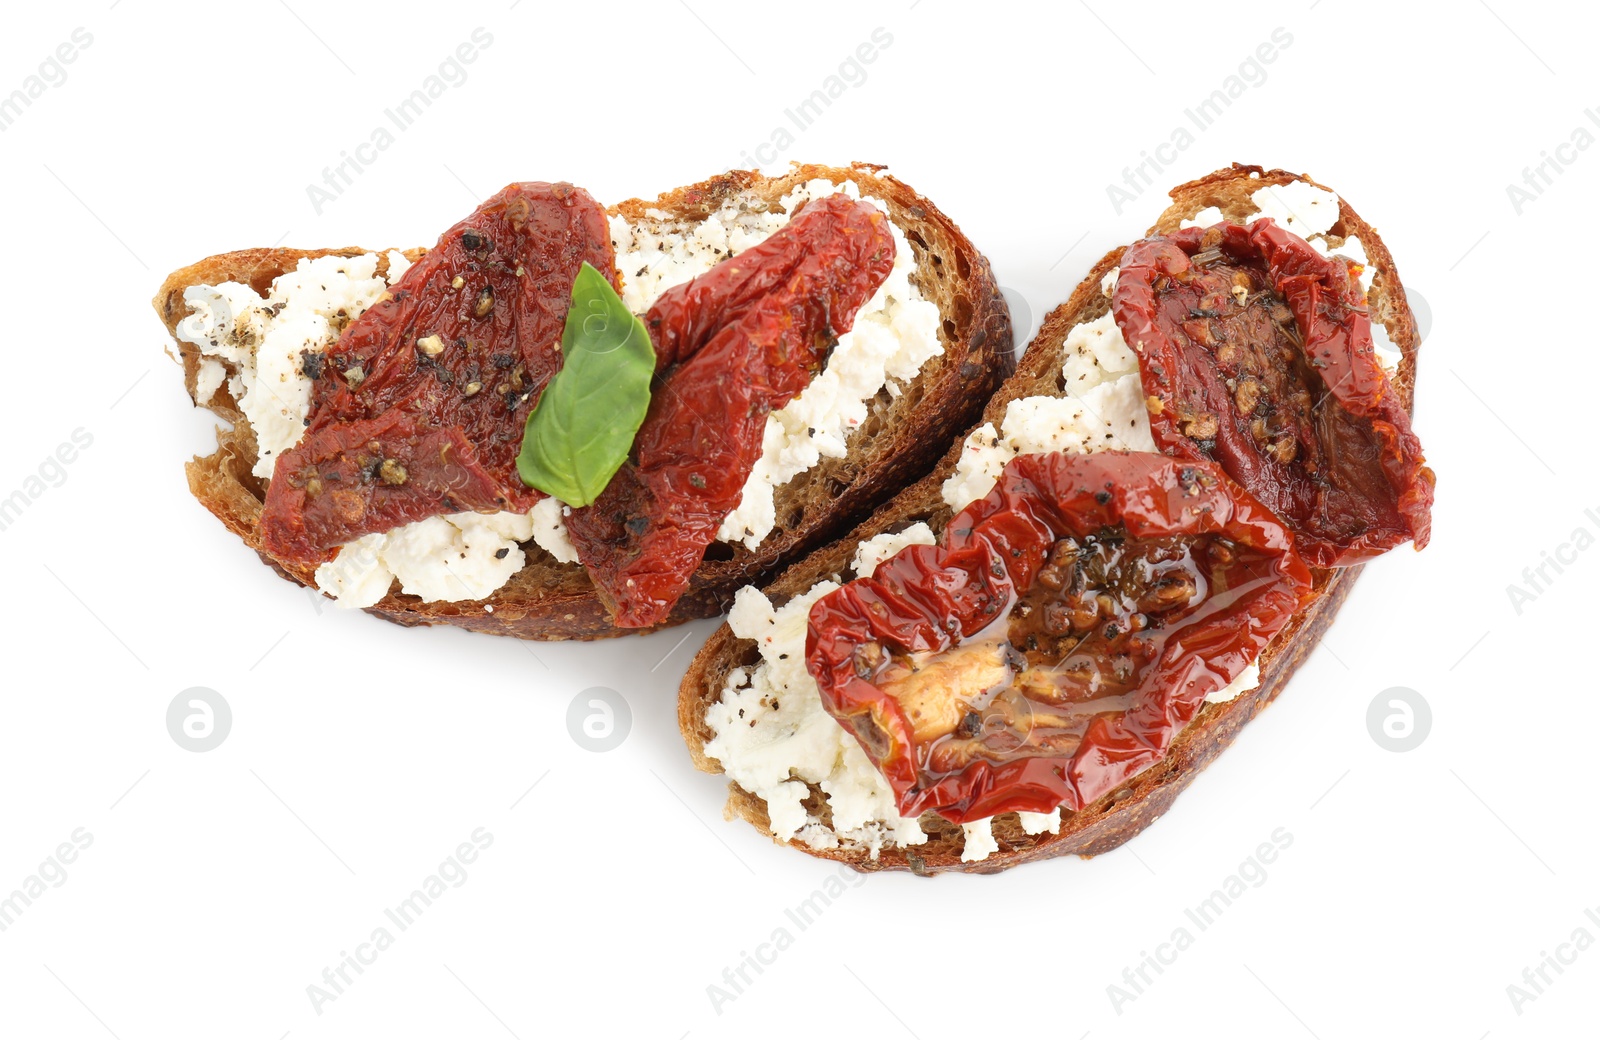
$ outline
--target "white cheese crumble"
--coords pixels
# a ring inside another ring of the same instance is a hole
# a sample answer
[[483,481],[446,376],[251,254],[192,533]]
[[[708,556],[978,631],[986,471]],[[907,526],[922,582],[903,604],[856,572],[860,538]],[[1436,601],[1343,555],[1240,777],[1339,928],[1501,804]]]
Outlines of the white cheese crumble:
[[1026,834],[1035,835],[1047,832],[1054,834],[1059,833],[1062,817],[1062,810],[1058,808],[1048,813],[1021,812],[1017,814],[1022,828]]
[[373,533],[346,545],[334,560],[319,567],[316,573],[317,586],[345,606],[369,606],[381,599],[398,578],[402,592],[431,601],[481,600],[503,586],[526,562],[519,544],[533,535],[533,520],[529,515],[511,512],[465,513],[423,519],[386,532]]
[[[897,815],[893,793],[852,736],[826,712],[804,662],[807,619],[812,604],[839,586],[826,580],[776,610],[760,591],[749,586],[738,591],[727,621],[736,636],[756,641],[762,660],[753,669],[734,669],[719,701],[707,710],[706,723],[717,736],[704,747],[707,754],[721,762],[732,781],[766,801],[772,832],[781,841],[799,840],[814,848],[832,848],[842,844],[866,848],[874,859],[885,844],[912,845],[927,841],[918,821]],[[826,796],[832,816],[831,829],[802,805],[809,792],[807,784],[816,784]]]
[[386,255],[388,263],[387,280],[390,285],[397,283],[405,274],[412,265],[411,261],[398,251],[391,250]]
[[[275,278],[265,299],[248,286],[237,282],[188,287],[183,298],[192,313],[177,325],[177,338],[198,347],[203,357],[195,396],[207,404],[221,383],[217,369],[223,361],[233,366],[228,388],[256,434],[259,456],[251,472],[257,477],[270,478],[278,455],[299,443],[310,404],[311,382],[301,370],[301,351],[321,352],[387,289],[386,281],[375,274],[379,257],[371,253],[355,257],[302,258],[295,269]],[[390,260],[405,265],[404,257],[392,252]]]
[[1263,186],[1251,195],[1251,201],[1257,211],[1251,219],[1270,216],[1280,226],[1304,238],[1327,233],[1339,219],[1339,200],[1336,193],[1296,179],[1286,184]]
[[[943,498],[956,511],[989,494],[1005,465],[1018,455],[1058,451],[1087,452],[1103,450],[1155,451],[1136,355],[1128,347],[1109,310],[1103,317],[1072,327],[1063,344],[1062,396],[1035,396],[1011,401],[998,431],[988,422],[969,435],[954,473],[942,485]],[[1116,270],[1101,285],[1109,296]]]
[[199,361],[196,379],[195,399],[198,404],[203,405],[209,404],[227,377],[226,369],[221,362],[212,357],[202,356]]
[[554,497],[546,497],[538,502],[531,512],[533,527],[532,536],[534,541],[559,562],[571,564],[579,563],[579,556],[575,546],[569,537],[564,518],[570,514],[570,508]]
[[[1363,269],[1358,278],[1363,292],[1370,291],[1375,271],[1369,263],[1365,248],[1357,236],[1347,236],[1337,245],[1330,244],[1328,234],[1340,215],[1339,197],[1334,192],[1297,180],[1284,185],[1262,187],[1250,196],[1256,211],[1241,221],[1247,224],[1261,217],[1272,217],[1275,222],[1303,238],[1322,256],[1340,255],[1361,265]],[[1224,220],[1224,214],[1216,207],[1208,207],[1180,223],[1181,228],[1212,226]],[[1386,359],[1380,350],[1380,360]],[[1386,362],[1385,367],[1395,368]],[[1374,321],[1375,330],[1380,326]]]
[[984,860],[999,848],[993,834],[993,817],[961,824],[964,838],[964,847],[960,858],[964,862],[974,862]]
[[936,543],[936,538],[927,523],[919,521],[899,532],[881,534],[860,543],[854,555],[852,569],[858,577],[870,576],[881,563],[910,545],[932,545]]

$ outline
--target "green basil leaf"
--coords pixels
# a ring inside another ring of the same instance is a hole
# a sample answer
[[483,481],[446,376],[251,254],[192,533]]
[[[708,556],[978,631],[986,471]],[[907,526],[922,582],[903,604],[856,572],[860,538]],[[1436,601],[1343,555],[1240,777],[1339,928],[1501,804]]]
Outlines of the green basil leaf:
[[628,310],[603,273],[585,262],[575,279],[562,339],[563,366],[546,386],[527,422],[517,465],[523,482],[576,508],[592,504],[625,461],[650,403],[650,386],[655,367],[655,352],[644,324]]

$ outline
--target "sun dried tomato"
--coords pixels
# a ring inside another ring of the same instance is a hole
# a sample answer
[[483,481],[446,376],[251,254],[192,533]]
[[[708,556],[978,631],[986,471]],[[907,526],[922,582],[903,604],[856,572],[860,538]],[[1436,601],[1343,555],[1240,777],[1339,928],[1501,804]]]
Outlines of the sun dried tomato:
[[571,185],[530,182],[510,185],[456,225],[314,364],[312,405],[306,436],[277,460],[262,519],[263,544],[271,555],[294,560],[328,559],[344,542],[422,519],[459,511],[528,510],[542,495],[521,482],[514,467],[528,412],[561,363],[560,342],[575,276],[585,260],[615,281],[614,256],[605,212],[586,192]]
[[1231,683],[1287,623],[1311,592],[1310,572],[1294,551],[1292,535],[1264,506],[1208,462],[1185,462],[1150,453],[1022,455],[1008,464],[991,494],[953,517],[939,546],[913,546],[815,603],[810,614],[805,660],[827,710],[853,734],[888,782],[905,817],[931,810],[960,823],[1011,811],[1077,810],[1162,759],[1174,736],[1199,713],[1206,696]]
[[1315,567],[1350,565],[1412,539],[1419,550],[1428,543],[1434,480],[1403,404],[1374,356],[1368,308],[1346,261],[1320,255],[1304,240],[1264,218],[1245,226],[1226,223],[1143,240],[1126,250],[1113,298],[1113,315],[1126,340],[1138,354],[1154,440],[1162,452],[1181,459],[1212,459],[1293,529],[1298,551]]
[[603,600],[620,627],[645,627],[662,622],[684,590],[726,515],[738,505],[743,487],[761,453],[766,416],[807,387],[838,335],[850,330],[856,314],[889,275],[896,249],[884,213],[872,205],[834,194],[805,205],[782,230],[689,283],[666,292],[644,319],[659,356],[678,362],[655,385],[649,412],[635,439],[632,455],[592,506],[572,511],[567,529]]

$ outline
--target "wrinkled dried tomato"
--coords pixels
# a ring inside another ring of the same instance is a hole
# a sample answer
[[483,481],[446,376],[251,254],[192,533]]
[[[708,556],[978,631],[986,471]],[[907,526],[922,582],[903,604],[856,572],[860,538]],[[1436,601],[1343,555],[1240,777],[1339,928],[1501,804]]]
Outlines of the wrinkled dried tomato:
[[1401,400],[1375,358],[1366,303],[1346,261],[1319,255],[1307,242],[1265,218],[1246,226],[1226,223],[1143,240],[1126,250],[1113,299],[1114,320],[1138,355],[1154,439],[1161,451],[1181,459],[1212,459],[1293,529],[1298,551],[1315,567],[1355,564],[1411,539],[1419,550],[1428,543],[1434,480]]
[[1289,621],[1311,593],[1310,572],[1293,550],[1293,537],[1266,508],[1209,462],[1189,463],[1150,453],[1023,455],[1009,463],[992,492],[951,519],[940,546],[913,546],[817,602],[810,611],[806,661],[826,708],[857,740],[887,780],[905,817],[932,810],[956,822],[970,822],[1006,811],[1079,810],[1161,759],[1175,735],[1197,715],[1207,695],[1231,683]]

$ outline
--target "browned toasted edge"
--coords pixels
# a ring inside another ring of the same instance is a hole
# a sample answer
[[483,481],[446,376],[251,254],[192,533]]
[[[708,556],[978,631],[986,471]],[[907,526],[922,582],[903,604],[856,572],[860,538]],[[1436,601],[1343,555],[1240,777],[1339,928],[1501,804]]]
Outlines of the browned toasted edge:
[[[730,197],[752,190],[774,204],[798,182],[823,176],[836,183],[854,179],[863,194],[882,199],[917,254],[913,284],[941,309],[943,355],[929,361],[900,400],[883,399],[897,416],[906,408],[917,421],[886,425],[872,442],[871,458],[827,459],[797,480],[791,495],[807,495],[806,484],[816,483],[807,501],[827,504],[788,518],[754,551],[717,544],[662,628],[723,612],[737,587],[766,580],[778,569],[847,530],[905,484],[928,472],[952,437],[967,425],[1016,364],[1010,316],[988,261],[942,210],[876,164],[856,163],[848,168],[798,164],[781,178],[737,170],[663,194],[655,200],[631,199],[607,211],[637,219],[652,209],[685,220],[704,219]],[[393,591],[368,612],[406,626],[444,624],[485,633],[540,640],[604,638],[642,630],[615,628],[581,567],[558,564],[535,545],[528,544],[529,565],[485,601],[429,602]],[[255,437],[224,383],[208,406],[233,427],[217,429],[218,450],[185,465],[191,493],[281,575],[314,588],[314,568],[276,560],[262,553],[258,527],[266,486],[249,472],[257,457]],[[210,257],[170,274],[152,302],[177,347],[191,400],[195,393],[200,351],[176,339],[176,325],[188,314],[181,297],[188,286],[238,280],[265,294],[273,279],[306,257],[363,255],[360,248],[310,250],[277,248],[244,250]],[[404,254],[414,262],[427,251],[413,248]],[[380,253],[379,274],[388,272],[386,254]]]
[[[860,871],[901,870],[927,876],[948,872],[993,874],[1024,863],[1071,854],[1088,857],[1118,848],[1162,816],[1199,772],[1233,741],[1245,724],[1279,696],[1294,672],[1311,653],[1353,587],[1361,567],[1315,572],[1313,598],[1261,654],[1261,685],[1228,703],[1206,705],[1196,720],[1177,737],[1163,760],[1105,797],[1075,813],[1064,813],[1059,833],[1028,835],[1013,812],[995,817],[992,831],[1000,850],[977,862],[962,862],[963,829],[929,812],[920,821],[929,839],[924,845],[886,847],[875,860],[862,848],[813,849],[801,842],[788,843],[808,855],[847,864]],[[853,532],[786,570],[764,591],[778,605],[824,579],[843,580],[859,542],[924,520],[938,533],[951,516],[939,489],[960,458],[963,437],[957,439],[934,472],[903,491]],[[982,420],[998,424],[1011,400],[1057,390],[1061,346],[1071,327],[1104,314],[1108,306],[1099,283],[1119,262],[1125,247],[1111,250],[1096,264],[1067,301],[1050,312],[1011,376],[990,401]],[[1368,309],[1404,353],[1395,384],[1409,410],[1412,404],[1419,342],[1416,325],[1391,254],[1376,232],[1340,197],[1340,219],[1328,233],[1335,238],[1358,236],[1375,271]],[[719,699],[732,669],[759,661],[755,642],[736,638],[725,623],[714,632],[691,663],[680,688],[679,725],[697,769],[720,774],[721,764],[705,754],[705,745],[714,735],[704,721],[707,708]],[[1234,219],[1252,212],[1248,196],[1262,186],[1301,180],[1323,187],[1308,176],[1236,164],[1171,189],[1172,202],[1147,234],[1167,234],[1204,208],[1215,206]],[[772,837],[765,802],[731,781],[725,816],[743,819]],[[814,784],[805,807],[827,821],[828,804]]]

